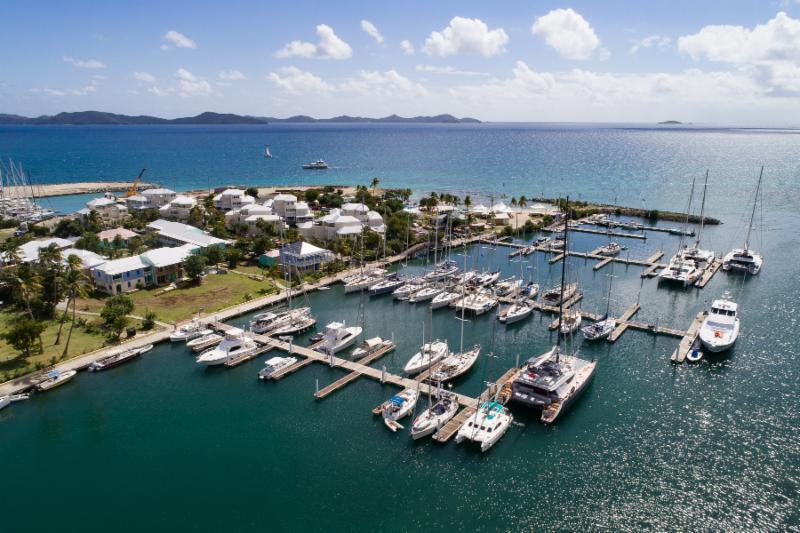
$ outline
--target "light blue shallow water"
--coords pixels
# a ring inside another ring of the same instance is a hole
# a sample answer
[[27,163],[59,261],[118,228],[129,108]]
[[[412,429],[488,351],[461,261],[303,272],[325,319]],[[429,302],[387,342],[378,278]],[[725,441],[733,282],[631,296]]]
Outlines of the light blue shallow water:
[[[0,155],[21,161],[33,176],[50,179],[126,179],[147,163],[160,176],[181,175],[177,188],[203,186],[209,175],[216,182],[364,181],[376,173],[386,185],[528,195],[566,192],[586,198],[678,209],[685,203],[685,180],[709,167],[712,178],[707,211],[725,224],[707,229],[703,242],[720,253],[738,244],[759,165],[767,165],[765,210],[755,235],[767,263],[760,277],[746,280],[720,272],[704,290],[670,290],[639,278],[640,267],[615,267],[613,307],[618,313],[639,298],[641,320],[679,327],[727,290],[742,306],[742,335],[734,350],[696,365],[672,366],[667,359],[678,341],[629,330],[616,344],[582,345],[580,353],[600,359],[596,378],[579,403],[554,427],[542,427],[534,417],[512,406],[518,424],[486,455],[466,445],[413,443],[406,433],[391,434],[369,410],[396,391],[363,378],[321,402],[312,398],[317,379],[322,386],[341,376],[341,371],[314,364],[278,383],[259,383],[254,377],[264,357],[231,370],[199,368],[183,346],[163,344],[136,362],[98,375],[82,374],[66,386],[0,412],[0,462],[5,489],[1,505],[8,530],[139,530],[150,527],[179,530],[276,530],[411,529],[481,530],[640,529],[784,530],[798,527],[800,475],[797,314],[798,276],[798,136],[718,130],[662,131],[570,126],[392,127],[270,127],[262,128],[69,128],[0,130]],[[553,343],[546,315],[491,334],[496,320],[487,315],[466,323],[465,344],[481,343],[487,356],[454,388],[471,395],[522,357],[541,353]],[[397,372],[421,342],[422,324],[430,319],[425,307],[400,304],[382,296],[367,302],[367,334],[395,336],[399,350],[379,363]],[[359,297],[335,289],[308,297],[320,322],[357,319]],[[572,258],[571,271],[585,290],[584,310],[603,310],[608,268],[593,272],[590,262]],[[515,274],[521,265],[507,261],[507,249],[473,246],[470,263]],[[625,240],[630,257],[646,257],[659,248],[673,253],[678,238],[658,233],[646,241]],[[458,345],[459,323],[451,310],[433,314],[433,333]],[[560,270],[540,256],[521,264],[545,285],[555,282]],[[296,170],[298,163],[322,157],[343,168],[318,176]],[[574,233],[573,250],[591,250],[604,238]],[[279,158],[265,163],[260,156],[262,143],[270,142]]]

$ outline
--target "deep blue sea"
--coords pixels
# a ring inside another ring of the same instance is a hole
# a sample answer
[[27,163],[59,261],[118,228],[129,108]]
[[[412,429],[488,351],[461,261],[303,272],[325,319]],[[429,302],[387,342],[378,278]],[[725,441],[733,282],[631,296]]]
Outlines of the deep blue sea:
[[[653,208],[683,210],[691,179],[710,174],[706,212],[724,224],[706,228],[702,244],[720,254],[741,243],[759,168],[765,166],[763,208],[757,212],[753,243],[766,257],[762,274],[750,279],[719,272],[704,290],[672,290],[640,278],[641,267],[614,268],[613,314],[640,300],[640,320],[683,328],[714,299],[727,292],[741,304],[742,333],[734,349],[694,365],[673,365],[668,361],[677,339],[628,330],[616,344],[580,345],[582,355],[599,358],[597,376],[580,401],[553,427],[543,427],[533,415],[512,406],[517,423],[488,454],[466,445],[413,442],[405,432],[392,434],[369,411],[397,390],[363,378],[323,401],[313,400],[314,389],[342,376],[342,371],[314,364],[278,383],[259,383],[255,377],[264,357],[230,370],[198,367],[183,345],[165,343],[134,363],[96,375],[84,373],[67,385],[0,412],[0,476],[5,481],[0,506],[7,531],[128,531],[157,530],[234,531],[451,530],[455,531],[666,530],[751,531],[796,530],[800,525],[800,339],[796,331],[800,309],[800,135],[793,131],[593,125],[482,125],[445,126],[319,125],[116,127],[0,127],[0,157],[20,162],[36,182],[130,180],[146,165],[146,179],[178,190],[232,184],[366,184],[375,176],[386,186],[452,191],[486,197],[555,195]],[[547,328],[552,317],[540,315],[505,329],[489,313],[465,324],[465,344],[481,343],[487,356],[454,389],[473,395],[522,357],[543,353],[555,340]],[[430,316],[426,307],[394,302],[386,295],[366,302],[366,334],[396,337],[398,351],[377,364],[398,372],[421,342],[422,326],[457,346],[460,323],[449,309]],[[560,270],[540,254],[523,263],[508,261],[506,248],[471,247],[470,266],[502,269],[505,275],[524,271],[546,286],[556,282]],[[359,297],[337,288],[308,297],[319,322],[357,320]],[[591,261],[572,258],[568,268],[586,294],[582,309],[602,312],[610,267],[594,272]],[[647,240],[624,239],[630,257],[643,258],[662,248],[670,256],[679,245],[676,236],[653,232]],[[602,235],[574,234],[573,250],[589,251],[605,240]],[[333,167],[325,172],[302,171],[301,163],[325,158]],[[86,198],[60,198],[61,205],[79,207]],[[275,159],[263,159],[263,144],[270,144]],[[418,273],[424,260],[400,267]]]

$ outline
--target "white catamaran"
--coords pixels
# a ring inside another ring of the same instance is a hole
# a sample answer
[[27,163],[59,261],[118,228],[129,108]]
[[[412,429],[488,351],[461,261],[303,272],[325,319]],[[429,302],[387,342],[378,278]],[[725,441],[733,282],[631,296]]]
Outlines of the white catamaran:
[[743,247],[732,250],[723,258],[723,270],[728,271],[743,272],[752,275],[756,275],[760,272],[763,262],[762,256],[750,248],[750,240],[763,176],[763,166],[760,172],[747,231]]

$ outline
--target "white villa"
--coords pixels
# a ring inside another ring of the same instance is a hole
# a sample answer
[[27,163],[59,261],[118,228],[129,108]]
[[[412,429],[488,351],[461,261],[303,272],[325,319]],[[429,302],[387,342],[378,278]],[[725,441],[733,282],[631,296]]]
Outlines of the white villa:
[[164,246],[168,246],[175,247],[190,244],[198,248],[205,248],[211,246],[220,246],[225,247],[230,241],[217,238],[198,228],[187,224],[159,219],[147,225],[147,229],[158,233],[158,241]]
[[246,194],[244,190],[240,189],[227,189],[222,192],[214,196],[213,201],[216,208],[224,212],[239,209],[247,205],[254,204],[256,199]]
[[383,233],[385,230],[384,222],[381,215],[375,211],[371,210],[364,203],[347,203],[342,206],[341,211],[342,215],[351,216],[359,220],[363,225],[367,226],[374,231],[378,233]]
[[274,214],[272,209],[266,205],[260,204],[248,204],[241,208],[228,211],[225,215],[226,223],[227,228],[231,228],[238,224],[245,224],[248,228],[248,233],[252,235],[259,233],[258,222],[262,221],[273,225],[276,232],[282,227],[283,223],[282,219],[276,214]]
[[333,259],[333,254],[329,250],[318,247],[303,241],[299,241],[283,246],[280,250],[280,262],[284,272],[289,272],[293,273],[300,272],[311,272],[320,270],[324,263]]
[[289,194],[278,194],[273,198],[272,207],[274,213],[281,217],[287,224],[297,224],[313,220],[313,216],[307,203],[303,201],[298,201],[296,196]]
[[168,203],[159,208],[159,213],[162,217],[170,220],[185,221],[189,219],[189,215],[191,211],[197,204],[197,200],[192,197],[184,195],[178,195]]
[[128,208],[124,205],[110,198],[104,197],[92,199],[86,203],[86,207],[77,212],[80,218],[85,221],[88,217],[91,211],[97,212],[104,225],[118,225],[128,214]]

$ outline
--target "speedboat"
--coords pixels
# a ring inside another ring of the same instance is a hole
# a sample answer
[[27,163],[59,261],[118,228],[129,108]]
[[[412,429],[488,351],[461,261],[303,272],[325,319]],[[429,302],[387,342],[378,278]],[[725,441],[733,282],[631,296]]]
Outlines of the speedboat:
[[455,438],[457,444],[466,440],[470,440],[481,444],[481,451],[488,450],[501,438],[511,425],[513,417],[503,405],[494,401],[483,403],[480,407],[460,428]]
[[[561,286],[556,286],[543,293],[542,302],[547,305],[554,306],[558,306],[561,302]],[[577,283],[572,283],[564,286],[563,293],[563,298],[564,302],[569,301],[577,292]]]
[[219,365],[233,359],[251,354],[257,350],[258,346],[255,341],[248,337],[243,330],[234,328],[227,331],[223,340],[218,346],[209,349],[203,352],[197,357],[196,362],[199,364],[208,366]]
[[461,297],[461,293],[457,292],[443,291],[435,296],[431,301],[430,305],[431,309],[438,309],[449,305]]
[[370,296],[374,296],[393,292],[398,288],[405,284],[407,280],[395,277],[391,277],[382,280],[370,286],[368,291]]
[[736,341],[739,333],[740,325],[740,321],[738,317],[738,305],[730,300],[724,298],[713,301],[710,311],[704,320],[699,331],[699,337],[704,347],[712,352],[721,352],[731,348]]
[[603,339],[607,338],[616,327],[616,320],[606,316],[591,324],[586,326],[581,330],[585,339],[590,341]]
[[329,167],[327,163],[323,160],[318,160],[314,162],[302,165],[302,168],[308,170],[315,170],[328,169]]
[[320,348],[320,351],[332,355],[348,347],[354,343],[357,338],[362,332],[362,327],[356,326],[346,327],[344,323],[340,322],[331,322],[325,327],[323,338],[323,344]]
[[699,269],[694,261],[684,258],[679,255],[677,255],[670,260],[668,265],[659,274],[659,281],[674,282],[686,287],[692,285],[697,281],[701,274],[701,270]]
[[207,345],[211,345],[215,343],[223,341],[223,336],[219,334],[213,332],[200,337],[198,337],[187,342],[186,347],[193,348],[197,346]]
[[260,370],[257,377],[261,380],[265,380],[270,378],[277,372],[294,364],[299,360],[295,357],[283,357],[277,356],[269,359],[265,362],[265,367]]
[[392,345],[392,340],[384,340],[380,337],[374,337],[364,341],[352,351],[351,355],[354,360],[362,359],[380,350],[388,347]]
[[459,404],[454,394],[445,391],[441,391],[438,396],[437,402],[414,419],[410,433],[412,438],[416,440],[432,434],[437,431],[453,418],[458,410]]
[[763,257],[751,249],[745,248],[738,248],[733,250],[724,256],[722,266],[723,270],[728,271],[743,272],[752,275],[757,275],[761,270],[763,263]]
[[77,374],[77,370],[68,370],[64,371],[54,370],[47,374],[45,379],[36,384],[36,389],[40,391],[45,391],[60,386],[73,378]]
[[409,303],[417,303],[426,301],[431,300],[436,296],[444,291],[443,287],[430,286],[422,289],[412,294],[408,299]]
[[528,360],[523,366],[519,376],[511,384],[511,400],[521,404],[542,411],[541,422],[551,423],[579,397],[593,377],[597,361],[587,361],[576,356],[562,353],[560,347],[556,345],[546,353]]
[[101,358],[91,363],[88,368],[89,371],[102,371],[122,364],[126,362],[130,361],[148,351],[152,350],[154,344],[150,344],[145,346],[127,350]]
[[415,407],[418,397],[418,391],[409,388],[404,390],[393,396],[381,405],[381,412],[385,425],[394,432],[404,427],[396,421],[410,414]]
[[179,327],[174,332],[170,334],[170,341],[176,342],[179,341],[185,341],[190,340],[205,334],[206,328],[196,317],[190,322]]
[[449,353],[448,345],[446,341],[437,340],[429,343],[423,344],[419,352],[412,356],[404,367],[404,373],[411,375],[416,374],[425,370],[446,357]]
[[444,383],[452,380],[464,374],[470,370],[477,360],[479,356],[481,348],[479,345],[475,345],[472,349],[464,352],[456,353],[452,353],[445,358],[442,362],[431,374],[428,380],[432,382]]
[[436,265],[435,269],[425,274],[424,279],[429,282],[438,281],[447,278],[456,274],[460,271],[460,269],[456,261],[444,261]]
[[576,310],[565,310],[559,326],[560,334],[567,335],[573,333],[580,327],[582,321],[582,317],[580,312]]
[[507,325],[521,320],[529,316],[533,310],[533,306],[528,302],[524,300],[519,300],[501,310],[497,317],[499,321]]
[[495,287],[495,295],[501,297],[509,295],[518,290],[522,283],[522,280],[519,280],[514,277],[499,281]]

